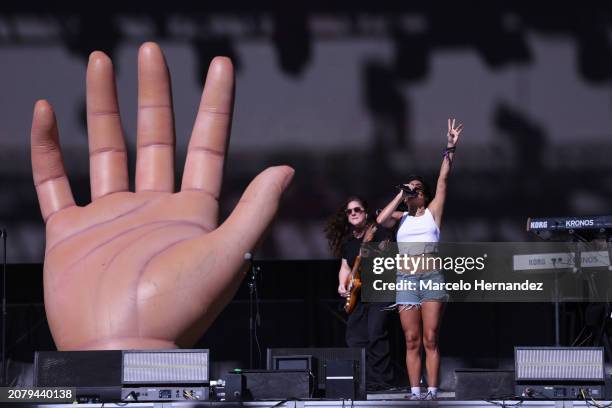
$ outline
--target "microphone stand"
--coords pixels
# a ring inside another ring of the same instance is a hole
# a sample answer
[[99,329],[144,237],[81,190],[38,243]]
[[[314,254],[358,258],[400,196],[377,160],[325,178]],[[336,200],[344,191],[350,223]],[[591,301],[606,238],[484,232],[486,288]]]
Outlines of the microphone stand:
[[255,265],[252,259],[252,254],[248,253],[245,255],[245,259],[250,262],[250,271],[248,280],[249,294],[249,366],[252,370],[254,367],[254,341],[257,341],[256,336],[256,325],[258,325],[260,321],[259,309],[258,305],[257,276],[261,269],[260,266]]
[[3,243],[3,254],[2,277],[2,316],[1,323],[2,329],[1,348],[2,372],[0,375],[0,384],[5,387],[8,383],[7,379],[6,354],[6,318],[7,314],[6,299],[6,276],[7,254],[7,246],[6,242],[7,238],[7,233],[5,229],[0,229],[0,233]]

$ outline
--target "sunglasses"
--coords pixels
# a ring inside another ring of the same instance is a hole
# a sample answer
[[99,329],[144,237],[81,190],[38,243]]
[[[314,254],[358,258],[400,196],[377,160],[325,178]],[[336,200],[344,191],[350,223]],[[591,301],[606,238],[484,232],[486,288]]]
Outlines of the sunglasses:
[[350,215],[354,212],[357,214],[363,213],[364,209],[360,207],[356,207],[354,208],[349,208],[345,210],[346,215]]

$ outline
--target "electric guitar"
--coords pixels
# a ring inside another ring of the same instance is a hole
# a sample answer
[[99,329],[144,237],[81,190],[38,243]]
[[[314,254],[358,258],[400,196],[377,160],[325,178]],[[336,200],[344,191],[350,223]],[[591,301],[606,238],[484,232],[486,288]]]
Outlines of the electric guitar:
[[[360,265],[361,257],[359,253],[354,262],[351,272],[348,276],[345,284],[348,294],[344,308],[345,312],[348,314],[352,313],[356,305],[362,283],[360,275]],[[372,224],[365,233],[362,243],[366,243],[372,240],[377,229],[377,224]]]

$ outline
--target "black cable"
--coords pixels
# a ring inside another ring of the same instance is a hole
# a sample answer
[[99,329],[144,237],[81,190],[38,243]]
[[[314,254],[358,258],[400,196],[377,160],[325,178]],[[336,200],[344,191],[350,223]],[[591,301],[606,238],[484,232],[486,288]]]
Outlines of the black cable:
[[501,395],[490,395],[486,400],[490,401],[495,400],[505,400],[514,399],[521,400],[525,399],[521,396],[518,396],[514,394],[505,394]]
[[575,340],[571,343],[570,347],[574,347],[575,345],[582,335],[586,328],[586,326],[583,326],[581,330],[577,336],[576,336]]
[[594,404],[587,400],[587,399],[586,395],[582,389],[580,390],[580,394],[582,398],[587,406],[597,406],[597,404]]
[[600,404],[591,397],[591,401],[584,401],[589,405],[594,406],[598,408],[608,408],[612,407],[612,403],[610,403],[603,405]]
[[584,401],[587,405],[588,406],[593,406],[599,408],[608,408],[612,407],[612,403],[609,403],[605,405],[600,404],[589,395],[590,401],[587,398],[587,396],[583,389],[580,390],[580,395],[582,396]]
[[316,379],[312,371],[310,370],[309,369],[308,373],[310,377],[312,382],[312,386],[309,389],[309,398],[312,399],[314,395],[316,387],[316,383],[315,385]]
[[532,393],[537,394],[543,397],[543,399],[553,401],[554,399],[549,397],[549,396],[539,391],[535,390],[532,391],[534,392]]
[[[19,346],[21,342],[27,339],[37,330],[44,324],[48,322],[47,321],[46,317],[44,317],[40,319],[35,323],[30,325],[29,329],[15,340],[14,342],[8,350],[9,352],[15,349],[15,347]],[[31,305],[34,306],[36,305]]]
[[[505,408],[506,407],[516,407],[522,405],[525,400],[524,397],[511,394],[506,394],[508,395],[492,396],[485,400],[485,401],[491,404]],[[518,402],[513,404],[506,404],[505,400],[518,400]],[[501,400],[501,403],[496,401],[494,400]]]
[[590,333],[583,341],[576,346],[577,347],[582,347],[585,342],[589,341],[593,337],[593,333]]
[[[128,405],[131,402],[137,403],[139,402],[136,397],[135,392],[136,391],[131,391],[127,396],[123,398],[122,398],[121,402],[114,403],[115,406],[123,407]],[[132,395],[133,401],[126,401],[126,397],[127,398],[131,395]],[[103,402],[101,408],[104,406],[104,402]]]

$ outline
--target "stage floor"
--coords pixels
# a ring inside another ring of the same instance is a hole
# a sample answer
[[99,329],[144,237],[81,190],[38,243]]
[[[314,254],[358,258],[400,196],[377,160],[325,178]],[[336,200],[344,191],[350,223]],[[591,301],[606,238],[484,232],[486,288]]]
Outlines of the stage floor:
[[[449,400],[421,401],[399,400],[369,400],[365,401],[335,400],[281,401],[265,401],[237,403],[225,402],[177,402],[139,403],[119,404],[107,403],[102,406],[107,407],[177,408],[194,408],[217,407],[230,408],[237,407],[272,408],[334,408],[365,407],[372,408],[377,407],[390,408],[411,406],[449,408],[470,407],[474,408],[489,407],[510,407],[515,406],[545,408],[566,408],[598,406],[591,402],[587,403],[583,401],[537,401],[533,400],[520,402],[515,400],[499,401],[463,401]],[[52,407],[61,408],[72,408],[76,407],[91,408],[100,408],[102,404],[51,404],[49,405],[29,405],[33,407],[48,408]],[[611,402],[609,401],[596,401],[602,406]],[[28,405],[18,405],[22,407]]]
[[[379,392],[375,393],[368,393],[367,398],[369,400],[405,400],[409,398],[410,394],[407,392]],[[444,391],[440,390],[438,393],[438,401],[447,400],[455,400],[455,391]]]

